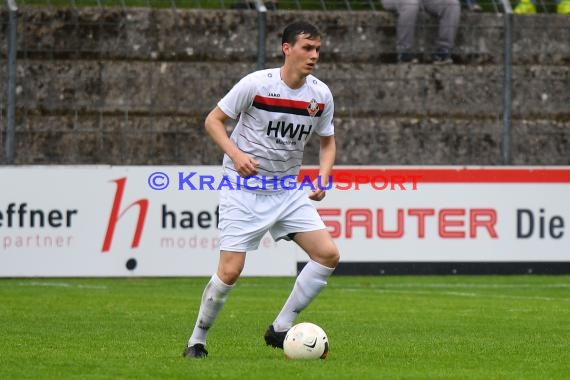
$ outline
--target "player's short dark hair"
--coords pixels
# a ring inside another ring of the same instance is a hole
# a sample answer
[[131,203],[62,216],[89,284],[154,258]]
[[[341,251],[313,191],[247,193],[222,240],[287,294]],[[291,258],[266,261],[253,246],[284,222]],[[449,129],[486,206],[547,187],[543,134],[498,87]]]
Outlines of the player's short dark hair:
[[299,35],[307,35],[307,39],[316,39],[321,37],[321,34],[318,28],[314,25],[308,22],[304,21],[296,21],[286,26],[283,32],[282,39],[282,44],[287,43],[294,45]]

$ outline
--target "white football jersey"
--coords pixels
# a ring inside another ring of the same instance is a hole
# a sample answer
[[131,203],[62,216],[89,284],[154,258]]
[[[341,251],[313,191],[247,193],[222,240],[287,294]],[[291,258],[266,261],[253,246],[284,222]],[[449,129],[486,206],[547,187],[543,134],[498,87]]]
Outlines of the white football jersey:
[[[230,138],[238,148],[259,162],[257,178],[247,179],[247,186],[240,189],[252,191],[283,191],[280,180],[297,176],[301,166],[305,145],[313,132],[322,137],[334,135],[333,115],[334,107],[332,94],[327,85],[312,75],[307,76],[305,84],[300,89],[291,89],[280,79],[280,68],[272,68],[251,73],[238,82],[218,103],[218,107],[228,116],[235,119],[239,116],[239,120]],[[223,164],[224,172],[233,184],[244,184],[244,179],[239,177],[229,156],[224,155]]]

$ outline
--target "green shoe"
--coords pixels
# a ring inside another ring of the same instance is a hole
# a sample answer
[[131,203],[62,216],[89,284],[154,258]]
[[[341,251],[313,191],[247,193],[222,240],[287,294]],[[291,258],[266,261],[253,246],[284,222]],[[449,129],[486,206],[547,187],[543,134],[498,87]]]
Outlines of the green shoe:
[[557,8],[557,13],[560,14],[570,14],[570,0],[561,0],[558,5]]
[[520,0],[520,1],[516,6],[514,10],[515,15],[516,14],[534,14],[536,13],[536,9],[535,5],[530,1],[532,0]]

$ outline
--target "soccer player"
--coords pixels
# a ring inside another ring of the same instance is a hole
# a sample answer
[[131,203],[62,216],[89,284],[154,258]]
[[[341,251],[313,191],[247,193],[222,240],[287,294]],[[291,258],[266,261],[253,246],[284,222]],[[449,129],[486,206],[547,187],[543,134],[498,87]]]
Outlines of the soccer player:
[[[206,335],[243,270],[247,251],[256,250],[264,234],[269,231],[275,240],[292,240],[306,252],[309,258],[308,263],[299,274],[292,290],[283,307],[265,333],[264,338],[267,345],[282,349],[286,333],[293,325],[298,314],[309,305],[325,286],[339,261],[339,252],[327,229],[310,200],[319,201],[324,199],[336,154],[333,119],[334,106],[332,94],[327,86],[311,74],[318,60],[321,44],[321,35],[316,26],[300,20],[289,25],[283,30],[282,43],[284,62],[281,67],[254,72],[241,79],[219,102],[206,118],[205,127],[213,141],[224,151],[223,165],[224,173],[236,187],[224,187],[220,192],[220,251],[218,268],[204,289],[196,322],[183,356],[191,358],[205,358],[208,353],[206,349]],[[308,195],[302,190],[281,186],[283,177],[296,176],[300,170],[305,144],[314,132],[320,137],[319,178],[314,179],[311,191]],[[225,120],[239,118],[239,120],[229,139],[224,126]]]

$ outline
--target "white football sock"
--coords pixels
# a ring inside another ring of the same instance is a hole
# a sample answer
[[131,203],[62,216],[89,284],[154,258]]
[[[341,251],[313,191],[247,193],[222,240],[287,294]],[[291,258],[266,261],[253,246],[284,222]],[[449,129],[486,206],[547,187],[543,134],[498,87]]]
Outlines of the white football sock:
[[202,296],[200,308],[194,329],[187,346],[191,346],[200,343],[205,345],[206,341],[206,335],[208,330],[213,324],[219,312],[222,308],[228,296],[229,292],[233,289],[234,285],[227,285],[215,274],[214,274],[205,288]]
[[273,323],[274,330],[278,332],[285,331],[291,328],[296,318],[301,311],[306,308],[327,284],[327,280],[334,271],[335,268],[330,268],[322,265],[310,259],[298,276],[292,291],[281,311]]

